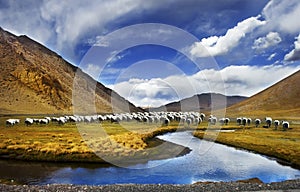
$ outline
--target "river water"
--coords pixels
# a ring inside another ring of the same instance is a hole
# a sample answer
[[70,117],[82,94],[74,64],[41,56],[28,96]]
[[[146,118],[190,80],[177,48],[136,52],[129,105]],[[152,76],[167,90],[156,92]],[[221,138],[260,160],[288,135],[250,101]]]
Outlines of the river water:
[[27,184],[50,184],[54,183],[65,184],[82,184],[91,185],[114,184],[128,183],[145,184],[190,184],[199,181],[232,181],[256,177],[266,183],[274,182],[292,179],[300,178],[300,170],[294,169],[288,166],[284,166],[269,158],[260,155],[211,142],[201,140],[192,136],[192,132],[176,132],[166,134],[158,137],[163,140],[168,141],[188,147],[192,150],[189,154],[180,157],[164,160],[149,161],[148,163],[136,165],[126,168],[113,166],[68,164],[36,163],[25,163],[23,162],[0,160],[0,179],[13,179],[19,182]]

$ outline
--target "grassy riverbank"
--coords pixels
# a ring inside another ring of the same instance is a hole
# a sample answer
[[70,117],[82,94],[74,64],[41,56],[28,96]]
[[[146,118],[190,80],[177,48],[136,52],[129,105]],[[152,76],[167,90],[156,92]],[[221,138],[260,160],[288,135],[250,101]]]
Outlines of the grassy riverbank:
[[[171,143],[164,142],[154,137],[163,133],[186,130],[187,128],[174,122],[167,126],[161,126],[157,124],[153,124],[126,122],[119,124],[107,122],[101,124],[97,123],[86,124],[86,123],[58,125],[52,123],[48,125],[33,125],[28,127],[23,124],[16,125],[12,127],[0,126],[0,156],[3,158],[26,160],[64,162],[90,162],[103,163],[112,162],[118,164],[125,161],[128,164],[141,163],[155,159],[165,159],[185,154],[189,152],[187,148]],[[249,150],[277,158],[285,161],[298,168],[300,167],[300,124],[296,121],[290,120],[290,129],[286,131],[260,128],[256,128],[253,126],[247,126],[244,128],[233,123],[226,126],[213,126],[207,129],[207,122],[202,122],[194,133],[196,137],[205,139],[232,146]],[[236,130],[233,132],[221,132],[215,131],[220,129],[227,130]],[[0,125],[4,125],[5,118],[0,118]],[[196,130],[196,127],[191,129]]]
[[[102,124],[96,123],[85,124],[87,123],[58,125],[51,123],[48,125],[36,125],[26,126],[23,124],[16,125],[11,127],[1,126],[0,131],[0,157],[4,158],[26,160],[64,162],[84,162],[109,163],[112,161],[116,163],[125,161],[129,164],[134,163],[142,163],[150,160],[171,158],[175,156],[182,155],[189,152],[189,149],[172,143],[164,142],[158,139],[154,139],[154,136],[168,132],[173,132],[179,129],[177,123],[171,124],[170,126],[164,127],[157,125],[151,125],[140,123],[130,123],[128,122],[119,124],[107,122],[103,122]],[[1,125],[3,125],[4,119],[2,119]]]
[[296,122],[292,122],[290,126],[291,128],[286,131],[282,131],[282,129],[275,130],[272,128],[267,129],[265,128],[256,128],[253,126],[246,127],[244,130],[243,128],[232,124],[224,128],[236,128],[235,132],[219,132],[217,136],[215,131],[203,130],[195,131],[193,135],[201,139],[212,140],[219,143],[240,148],[245,149],[269,156],[278,158],[279,160],[283,160],[282,163],[287,163],[295,167],[300,168],[300,125]]

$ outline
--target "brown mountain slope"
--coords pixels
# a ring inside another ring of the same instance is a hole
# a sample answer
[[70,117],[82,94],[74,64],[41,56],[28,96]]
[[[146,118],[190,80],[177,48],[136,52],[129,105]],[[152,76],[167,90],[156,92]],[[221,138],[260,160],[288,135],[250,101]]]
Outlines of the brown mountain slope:
[[[97,113],[107,113],[125,111],[141,111],[141,109],[137,108],[114,92],[96,81],[76,67],[67,62],[60,56],[38,43],[25,36],[17,36],[5,31],[0,28],[0,96],[1,100],[0,105],[0,114],[73,114],[73,106],[72,99],[76,98],[78,102],[76,103],[76,113],[91,113],[95,111],[90,108],[96,106]],[[114,94],[114,112],[111,103],[111,95]],[[76,94],[72,95],[75,87],[76,89]],[[76,75],[76,83],[73,82]],[[87,105],[86,101],[91,104]]]
[[279,117],[283,117],[298,118],[300,117],[300,71],[295,73],[275,84],[261,92],[253,96],[246,100],[236,104],[228,108],[227,109],[227,114],[244,115],[271,115]]
[[[213,106],[215,110],[216,109],[224,108],[224,104],[226,108],[227,107],[239,102],[240,102],[246,99],[248,97],[236,96],[226,96],[221,94],[211,93],[202,93],[204,94],[200,94],[192,96],[193,97],[183,99],[177,102],[173,102],[157,108],[148,109],[151,111],[161,111],[165,110],[170,111],[196,111],[207,112],[212,110]],[[211,103],[214,102],[213,104]]]

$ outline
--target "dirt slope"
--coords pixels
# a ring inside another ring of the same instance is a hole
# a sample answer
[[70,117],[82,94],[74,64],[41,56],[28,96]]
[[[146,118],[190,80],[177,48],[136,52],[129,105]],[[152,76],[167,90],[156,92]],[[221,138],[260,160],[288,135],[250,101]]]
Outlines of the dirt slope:
[[[73,105],[72,100],[74,97],[83,103],[76,105],[76,112],[87,113],[94,111],[89,108],[95,106],[98,113],[106,113],[126,111],[141,111],[141,109],[136,107],[114,92],[110,89],[95,81],[91,77],[84,73],[78,68],[67,62],[60,56],[42,45],[25,36],[16,36],[0,28],[0,96],[1,100],[0,105],[0,114],[73,114]],[[89,96],[93,97],[96,102],[90,101],[90,105],[85,104]],[[111,103],[111,95],[114,94],[114,112]],[[77,95],[72,95],[75,86]],[[76,74],[76,83],[73,82]]]
[[273,115],[283,117],[300,118],[300,85],[299,87],[300,79],[300,71],[297,72],[282,80],[268,88],[245,100],[241,102],[227,108],[227,114],[242,114],[263,115]]

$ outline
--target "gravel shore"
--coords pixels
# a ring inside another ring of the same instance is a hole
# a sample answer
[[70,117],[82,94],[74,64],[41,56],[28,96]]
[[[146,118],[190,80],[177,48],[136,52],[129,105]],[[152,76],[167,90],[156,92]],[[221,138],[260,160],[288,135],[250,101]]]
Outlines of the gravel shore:
[[149,192],[157,191],[155,192],[163,191],[161,192],[169,191],[182,192],[205,191],[222,192],[226,191],[230,192],[237,191],[281,191],[296,192],[300,191],[300,179],[295,180],[290,180],[281,182],[267,183],[269,184],[259,183],[253,183],[231,182],[224,182],[204,183],[200,183],[188,185],[161,185],[145,184],[141,185],[135,184],[109,185],[98,186],[78,185],[58,185],[58,184],[38,186],[39,185],[12,185],[0,184],[0,191],[38,192],[71,192],[75,191],[88,192],[97,191],[110,192],[114,191],[119,192],[134,192],[138,191]]

